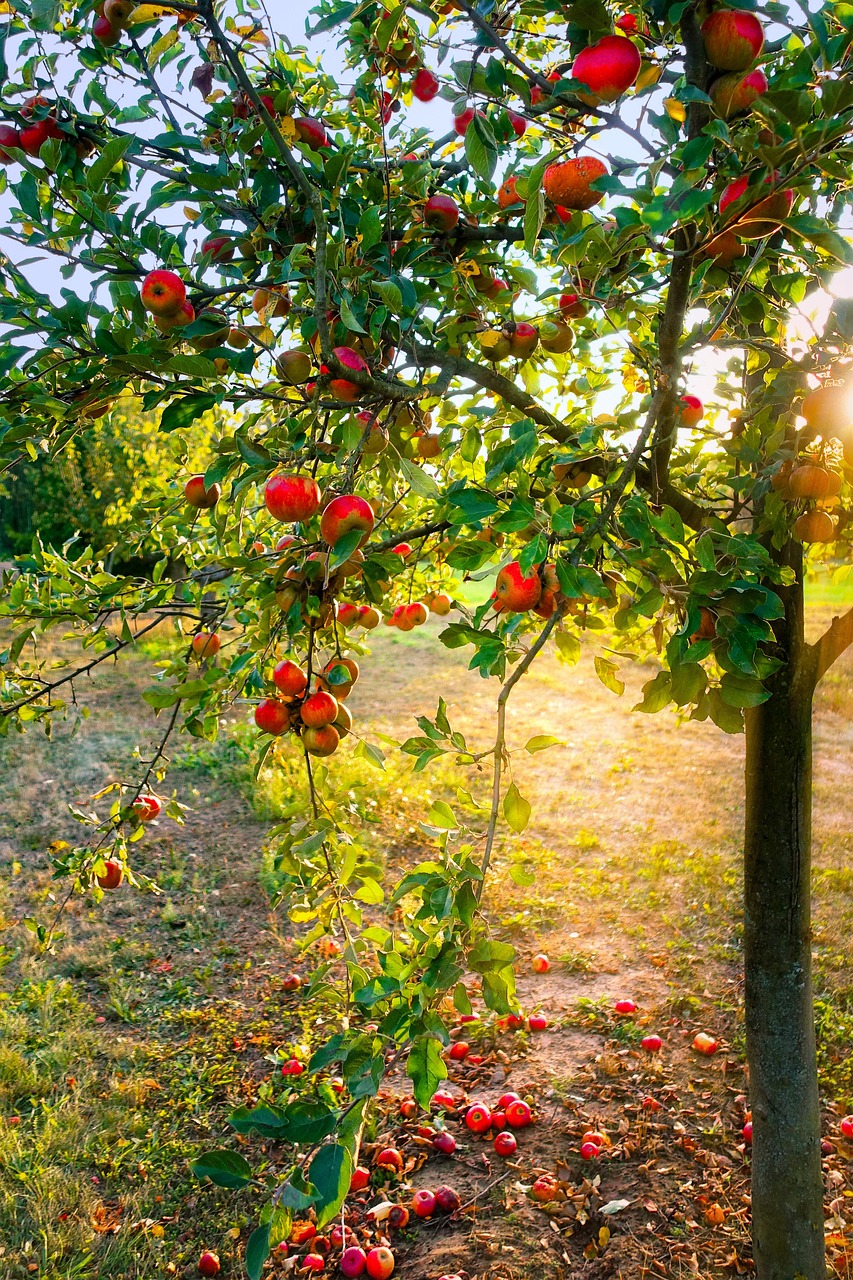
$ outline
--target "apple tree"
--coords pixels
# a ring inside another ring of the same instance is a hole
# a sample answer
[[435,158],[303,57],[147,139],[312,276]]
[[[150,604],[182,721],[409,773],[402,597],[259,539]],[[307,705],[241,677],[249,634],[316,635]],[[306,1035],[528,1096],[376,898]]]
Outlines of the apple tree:
[[[853,330],[849,305],[807,324],[809,302],[853,256],[840,228],[847,202],[853,91],[846,76],[853,10],[828,4],[808,15],[769,3],[764,15],[682,0],[610,7],[601,0],[383,4],[321,0],[313,32],[346,49],[346,86],[292,44],[280,15],[251,0],[161,4],[14,0],[0,32],[0,156],[8,215],[0,267],[0,450],[6,468],[57,455],[131,400],[178,443],[170,491],[139,504],[121,551],[150,556],[150,574],[111,570],[86,547],[33,544],[34,567],[4,573],[0,723],[7,734],[75,712],[75,680],[170,617],[187,642],[143,695],[164,726],[158,749],[139,778],[119,780],[80,817],[86,837],[55,860],[71,894],[140,882],[132,846],[157,811],[173,733],[212,738],[226,706],[252,704],[260,764],[302,753],[312,800],[272,835],[291,914],[347,973],[336,993],[342,1028],[310,1061],[312,1075],[334,1065],[346,1083],[344,1101],[326,1086],[233,1117],[236,1128],[292,1141],[299,1156],[272,1193],[247,1259],[253,1275],[297,1208],[313,1205],[321,1222],[334,1216],[349,1188],[367,1108],[388,1066],[403,1061],[423,1105],[443,1078],[448,1013],[469,1009],[465,977],[476,974],[486,1005],[505,1017],[515,1010],[511,948],[491,938],[480,905],[492,852],[503,826],[523,830],[530,807],[507,775],[506,703],[540,652],[553,645],[569,665],[588,652],[604,685],[620,694],[619,655],[655,652],[661,670],[645,688],[640,712],[678,711],[746,737],[745,925],[746,1018],[754,1126],[752,1211],[755,1260],[761,1280],[825,1275],[819,1120],[810,977],[809,906],[811,704],[816,683],[853,639],[853,612],[835,621],[818,645],[805,644],[803,584],[807,562],[849,559],[853,417],[847,379]],[[485,811],[464,787],[457,807],[432,806],[435,855],[388,891],[407,911],[407,939],[363,922],[364,906],[383,900],[382,876],[334,786],[336,752],[353,750],[383,767],[381,747],[364,739],[345,702],[356,680],[374,678],[365,636],[380,623],[409,630],[456,607],[441,636],[497,687],[495,741],[471,744],[440,703],[401,747],[419,771],[441,756],[465,766],[492,759],[492,801]],[[81,658],[57,671],[41,657],[40,636],[57,627],[78,634]],[[253,1176],[238,1158],[215,1153],[199,1168],[235,1186]],[[194,426],[208,414],[216,424],[202,471],[186,466]],[[461,583],[487,580],[494,594],[475,607]],[[412,103],[431,103],[427,126],[410,121]]]

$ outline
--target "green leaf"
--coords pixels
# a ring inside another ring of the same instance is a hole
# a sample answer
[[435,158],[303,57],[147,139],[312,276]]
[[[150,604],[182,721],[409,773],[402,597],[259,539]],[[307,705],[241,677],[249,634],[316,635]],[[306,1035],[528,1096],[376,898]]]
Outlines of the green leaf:
[[537,874],[522,867],[518,866],[513,866],[510,870],[509,874],[514,883],[522,887],[529,887],[535,883],[537,879]]
[[568,665],[574,665],[579,661],[581,654],[581,646],[578,638],[573,632],[558,630],[555,636],[555,642],[559,659]]
[[490,126],[483,116],[477,113],[466,129],[464,142],[466,156],[474,171],[483,178],[490,180],[496,167],[498,153],[496,141]]
[[208,393],[193,393],[171,402],[163,412],[160,423],[160,429],[165,432],[169,432],[189,426],[199,417],[213,407],[216,403],[216,397]]
[[252,1180],[252,1169],[246,1159],[237,1153],[221,1149],[206,1153],[191,1163],[192,1172],[200,1179],[207,1178],[217,1186],[228,1188],[241,1188],[247,1186]]
[[425,820],[431,825],[446,830],[458,829],[459,823],[449,805],[440,800],[433,803]]
[[86,172],[86,185],[90,191],[100,191],[103,187],[107,176],[118,163],[134,142],[132,134],[120,137],[113,138],[105,144],[97,159],[89,167]]
[[317,1192],[315,1203],[318,1227],[321,1229],[336,1216],[348,1192],[353,1170],[353,1159],[349,1149],[336,1143],[322,1147],[312,1161],[309,1170],[309,1177]]
[[400,458],[400,468],[411,488],[414,493],[422,497],[433,498],[440,496],[440,491],[434,479],[423,468],[404,458]]
[[428,1108],[433,1095],[441,1081],[447,1078],[448,1071],[442,1055],[442,1045],[436,1036],[425,1034],[415,1037],[407,1064],[407,1074],[413,1083],[413,1092],[416,1099],[424,1109]]
[[566,745],[565,741],[549,735],[538,735],[529,739],[525,746],[525,750],[531,754],[548,749],[554,746],[561,746]]
[[362,238],[362,248],[365,252],[378,243],[382,237],[382,224],[378,209],[374,206],[367,208],[359,219],[357,230]]
[[655,714],[667,706],[671,699],[671,677],[669,672],[661,671],[654,678],[643,686],[643,700],[634,706],[633,710],[651,714]]
[[252,1232],[247,1242],[245,1262],[246,1270],[250,1280],[260,1280],[264,1265],[270,1253],[270,1241],[271,1227],[269,1223],[258,1227]]
[[288,1122],[286,1113],[283,1109],[267,1104],[260,1104],[253,1108],[239,1107],[227,1117],[230,1125],[242,1134],[257,1133],[263,1137],[280,1139],[286,1134]]
[[504,798],[503,809],[504,816],[509,826],[518,834],[524,831],[528,824],[531,813],[531,805],[519,792],[517,785],[513,782],[509,787]]

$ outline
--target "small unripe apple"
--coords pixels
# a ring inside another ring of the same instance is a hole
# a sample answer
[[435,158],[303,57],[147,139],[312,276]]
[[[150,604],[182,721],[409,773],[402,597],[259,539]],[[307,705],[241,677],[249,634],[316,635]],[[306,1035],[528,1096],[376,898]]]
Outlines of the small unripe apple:
[[297,349],[284,352],[275,359],[276,370],[280,378],[286,385],[295,386],[302,385],[309,380],[312,370],[312,358],[307,352]]
[[104,0],[103,9],[103,14],[106,19],[119,26],[126,26],[128,21],[136,6],[133,0]]

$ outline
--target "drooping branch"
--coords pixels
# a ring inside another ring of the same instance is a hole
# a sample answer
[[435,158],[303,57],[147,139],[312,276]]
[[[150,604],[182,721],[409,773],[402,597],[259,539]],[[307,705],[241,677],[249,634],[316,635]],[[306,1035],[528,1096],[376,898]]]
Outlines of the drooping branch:
[[816,684],[822,678],[833,664],[853,643],[853,607],[844,614],[834,617],[829,627],[814,645],[810,646],[815,662],[815,680]]

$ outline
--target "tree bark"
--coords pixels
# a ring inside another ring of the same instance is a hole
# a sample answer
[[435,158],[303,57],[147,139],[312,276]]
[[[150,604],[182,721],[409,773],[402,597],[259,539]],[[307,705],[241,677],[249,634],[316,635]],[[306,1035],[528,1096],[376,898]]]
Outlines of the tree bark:
[[744,935],[746,1032],[753,1120],[752,1183],[753,1246],[758,1280],[826,1280],[818,1088],[811,975],[810,887],[812,776],[812,705],[816,671],[813,653],[804,641],[802,551],[794,546],[787,550],[798,581],[784,592],[786,617],[777,627],[777,654],[785,664],[770,680],[771,699],[746,713],[745,931]]

